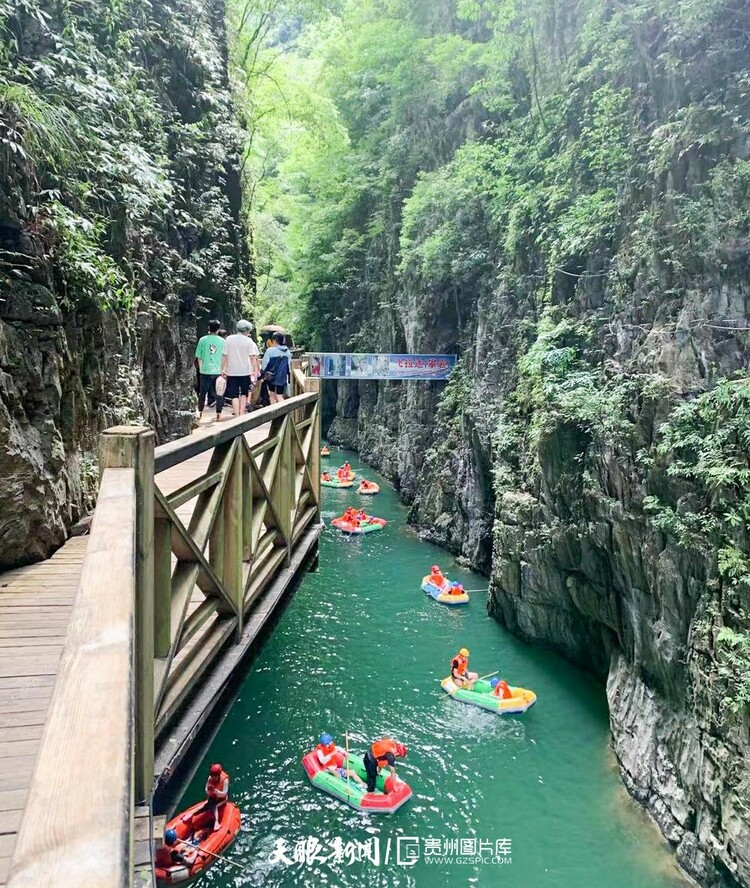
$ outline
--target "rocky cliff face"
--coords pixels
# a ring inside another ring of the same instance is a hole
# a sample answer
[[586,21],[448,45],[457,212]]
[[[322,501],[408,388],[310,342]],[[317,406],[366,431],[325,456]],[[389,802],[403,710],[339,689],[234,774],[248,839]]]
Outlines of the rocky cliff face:
[[201,323],[214,314],[229,321],[238,314],[241,283],[248,270],[240,215],[239,156],[242,137],[233,121],[227,76],[223,2],[177,0],[156,4],[138,0],[116,5],[95,2],[78,9],[32,1],[0,8],[0,81],[0,177],[0,517],[0,566],[42,558],[64,541],[72,524],[89,508],[96,487],[98,433],[108,425],[137,421],[153,425],[160,440],[187,431],[194,407],[192,354]]
[[[460,226],[450,244],[453,269],[471,254],[483,257],[472,274],[462,271],[437,280],[433,270],[402,260],[401,296],[393,303],[377,347],[392,351],[401,337],[410,351],[460,351],[460,371],[443,390],[420,384],[340,384],[329,436],[353,446],[394,480],[412,506],[411,518],[422,532],[491,576],[489,611],[517,635],[552,647],[606,680],[613,742],[626,786],[654,817],[686,871],[709,886],[750,885],[750,673],[747,386],[750,246],[748,100],[747,10],[713,2],[702,8],[700,26],[673,5],[664,19],[642,4],[632,18],[619,4],[607,4],[599,51],[588,45],[580,20],[536,32],[540,47],[582,51],[579,69],[565,74],[568,93],[539,107],[542,122],[524,132],[523,145],[512,149],[515,128],[502,124],[503,142],[466,149],[483,168],[476,202],[487,210],[483,221]],[[402,235],[402,249],[436,240],[466,205],[451,206],[444,193],[467,183],[461,157],[446,171],[421,180],[414,193],[428,207]],[[619,69],[604,47],[615,35],[633,65]],[[601,141],[594,119],[607,106],[610,132]],[[604,80],[591,60],[606,57]],[[563,198],[559,173],[574,184]]]

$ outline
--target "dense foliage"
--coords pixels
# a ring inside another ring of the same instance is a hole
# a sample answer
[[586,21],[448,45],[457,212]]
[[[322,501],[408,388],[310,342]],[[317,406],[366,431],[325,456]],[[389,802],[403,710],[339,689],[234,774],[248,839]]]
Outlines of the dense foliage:
[[[247,160],[255,194],[254,229],[261,285],[260,314],[293,325],[306,342],[337,350],[366,348],[459,350],[463,368],[438,408],[440,435],[427,453],[430,472],[470,435],[491,453],[496,498],[506,490],[539,491],[543,457],[565,433],[577,449],[563,494],[579,504],[613,497],[602,485],[601,463],[614,459],[628,467],[647,499],[631,504],[677,547],[689,536],[706,552],[714,601],[711,637],[729,698],[742,705],[748,700],[746,522],[736,478],[717,488],[716,473],[745,472],[734,444],[713,440],[706,410],[722,423],[728,410],[719,400],[739,382],[711,390],[721,376],[743,368],[747,247],[750,231],[750,9],[731,0],[587,0],[574,4],[560,0],[368,0],[335,3],[234,2],[267,30],[252,71],[244,65],[254,133]],[[494,306],[493,328],[477,331],[477,306]],[[685,508],[687,490],[702,505]],[[669,453],[693,454],[669,465]],[[742,412],[733,433],[741,440]],[[478,373],[485,385],[469,384]]]
[[[221,51],[207,21],[223,12],[221,5],[190,0],[155,5],[147,0],[99,0],[84,4],[35,0],[4,0],[0,4],[0,174],[5,182],[2,220],[9,243],[29,238],[36,243],[39,257],[54,256],[64,307],[92,301],[108,309],[127,311],[142,305],[158,315],[184,300],[183,308],[193,310],[198,294],[227,306],[238,288],[237,255],[225,250],[237,222],[223,192],[241,137],[225,113],[229,94],[222,90]],[[0,262],[6,285],[27,276],[34,261],[27,249],[4,249]]]

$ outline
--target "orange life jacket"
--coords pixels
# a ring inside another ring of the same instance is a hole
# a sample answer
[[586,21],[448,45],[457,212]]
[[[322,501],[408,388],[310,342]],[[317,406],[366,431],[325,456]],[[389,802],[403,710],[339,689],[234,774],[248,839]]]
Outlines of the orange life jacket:
[[437,588],[441,588],[445,582],[445,578],[441,572],[436,573],[430,573],[430,582],[436,586]]
[[392,753],[395,757],[397,748],[395,741],[390,738],[382,738],[372,744],[370,751],[373,756],[378,762],[385,761],[385,757],[387,753]]
[[[316,754],[322,753],[324,760],[323,765],[326,766],[330,764],[337,751],[335,744],[332,742],[326,746],[320,743],[316,746],[315,750]],[[319,762],[320,760],[320,755],[317,755]]]
[[459,584],[451,587],[450,594],[455,595],[460,595],[464,594],[463,587]]
[[214,792],[221,792],[223,788],[225,781],[227,782],[227,789],[228,787],[228,775],[222,770],[217,780],[214,779],[213,775],[210,774],[208,786],[208,794],[212,797],[214,797]]
[[467,670],[468,664],[468,658],[464,657],[460,654],[458,654],[451,660],[451,669],[453,673],[453,662],[457,660],[457,665],[454,670],[461,676],[465,674]]
[[322,474],[321,479],[327,481],[331,480],[328,472],[326,472]]
[[505,680],[501,680],[496,686],[493,691],[494,696],[502,696],[503,699],[510,699],[512,696],[512,692],[510,688]]

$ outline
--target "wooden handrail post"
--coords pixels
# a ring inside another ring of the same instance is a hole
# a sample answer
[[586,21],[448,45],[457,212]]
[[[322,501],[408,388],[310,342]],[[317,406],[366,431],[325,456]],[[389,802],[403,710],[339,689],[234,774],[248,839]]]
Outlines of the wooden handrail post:
[[237,438],[233,446],[230,455],[230,461],[223,501],[223,523],[224,527],[223,542],[223,558],[224,564],[223,583],[236,604],[238,617],[237,637],[238,641],[242,631],[244,595],[243,580],[243,453],[241,439]]
[[317,378],[305,378],[305,393],[314,393],[318,394],[318,400],[314,407],[314,420],[310,453],[310,463],[309,468],[311,479],[316,491],[316,500],[318,504],[317,515],[317,522],[321,521],[321,511],[320,507],[321,497],[320,479],[321,473],[320,453],[321,447],[321,412],[322,408],[320,396],[321,388],[321,380]]
[[156,515],[154,527],[154,656],[158,658],[168,657],[171,645],[171,621],[172,525],[165,515]]
[[154,520],[154,431],[148,427],[134,426],[118,426],[107,430],[101,435],[100,450],[100,471],[110,468],[131,468],[135,471],[136,507],[135,645],[134,660],[135,692],[135,733],[134,790],[136,802],[147,801],[151,796],[154,774]]

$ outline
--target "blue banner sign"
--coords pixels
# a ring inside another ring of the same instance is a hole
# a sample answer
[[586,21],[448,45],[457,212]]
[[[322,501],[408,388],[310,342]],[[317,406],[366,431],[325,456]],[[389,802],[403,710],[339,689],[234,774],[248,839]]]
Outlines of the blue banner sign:
[[448,378],[457,360],[457,355],[376,354],[338,353],[309,353],[309,373],[314,378],[329,379],[374,380],[423,379],[444,380]]

